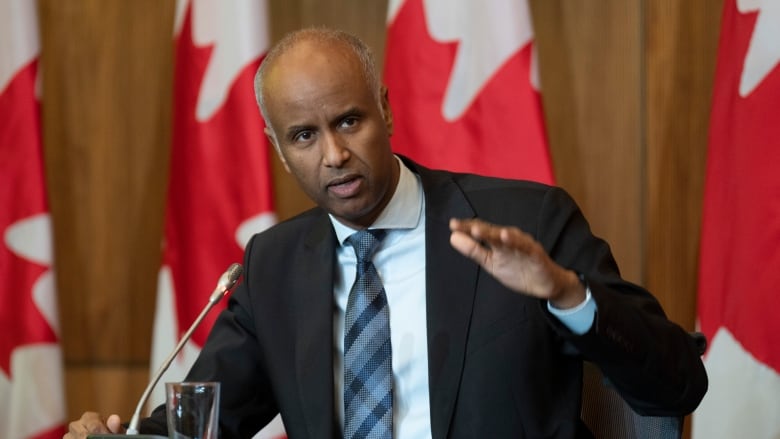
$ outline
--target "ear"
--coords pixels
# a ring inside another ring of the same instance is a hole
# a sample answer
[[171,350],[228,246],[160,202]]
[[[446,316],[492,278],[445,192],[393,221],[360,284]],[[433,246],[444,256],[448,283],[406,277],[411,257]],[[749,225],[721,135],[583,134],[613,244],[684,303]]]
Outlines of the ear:
[[393,120],[392,111],[389,102],[389,92],[387,86],[382,86],[380,93],[381,93],[380,100],[380,105],[382,110],[383,116],[387,131],[388,131],[388,135],[392,135],[393,131]]
[[280,149],[276,136],[273,130],[268,126],[264,126],[264,133],[276,152],[286,171],[289,173],[291,172],[286,160]]

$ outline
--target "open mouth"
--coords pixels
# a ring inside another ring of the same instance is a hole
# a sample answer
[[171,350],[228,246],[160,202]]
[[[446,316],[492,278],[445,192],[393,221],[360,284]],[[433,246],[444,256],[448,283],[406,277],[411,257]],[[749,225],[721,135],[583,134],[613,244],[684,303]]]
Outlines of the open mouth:
[[347,198],[355,195],[360,189],[362,182],[362,178],[353,175],[338,179],[333,181],[328,184],[328,190],[337,196],[343,198]]

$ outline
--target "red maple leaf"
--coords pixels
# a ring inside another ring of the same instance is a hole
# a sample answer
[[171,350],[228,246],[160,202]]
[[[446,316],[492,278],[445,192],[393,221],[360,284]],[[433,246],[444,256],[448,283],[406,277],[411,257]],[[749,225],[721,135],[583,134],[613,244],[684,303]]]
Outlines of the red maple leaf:
[[33,301],[33,285],[47,268],[17,255],[7,247],[6,238],[9,227],[31,216],[46,212],[39,114],[39,106],[34,92],[37,64],[37,59],[28,64],[15,75],[0,96],[0,206],[0,231],[4,239],[0,248],[0,320],[0,368],[10,377],[10,362],[14,350],[25,345],[40,343],[57,342],[57,336]]
[[[212,56],[213,46],[199,48],[193,43],[191,5],[175,47],[176,55],[174,90],[174,113],[171,168],[166,217],[164,263],[170,267],[173,275],[180,334],[190,326],[205,305],[220,275],[231,263],[241,261],[243,249],[236,243],[236,230],[242,221],[252,216],[272,210],[268,145],[263,131],[264,126],[253,95],[253,76],[260,62],[260,58],[244,66],[233,83],[224,103],[207,121],[196,120],[196,109],[203,78]],[[202,346],[218,313],[212,311],[192,336],[195,343]]]
[[739,86],[745,58],[756,23],[757,14],[739,14],[736,5],[730,2],[724,13],[710,123],[706,186],[704,206],[699,284],[699,315],[702,329],[711,341],[719,327],[726,327],[743,346],[761,362],[780,372],[780,321],[773,315],[780,305],[777,286],[780,282],[780,203],[780,181],[776,168],[780,160],[780,127],[778,123],[777,108],[780,97],[780,67],[775,67],[748,96],[739,96]]
[[452,121],[445,120],[442,114],[442,104],[460,43],[441,43],[434,41],[427,28],[423,0],[407,0],[399,11],[388,30],[385,70],[385,76],[394,120],[393,147],[395,151],[408,156],[430,167],[512,178],[523,178],[549,183],[553,181],[551,162],[547,144],[539,95],[530,86],[532,44],[527,44],[506,61],[487,82],[463,115]]

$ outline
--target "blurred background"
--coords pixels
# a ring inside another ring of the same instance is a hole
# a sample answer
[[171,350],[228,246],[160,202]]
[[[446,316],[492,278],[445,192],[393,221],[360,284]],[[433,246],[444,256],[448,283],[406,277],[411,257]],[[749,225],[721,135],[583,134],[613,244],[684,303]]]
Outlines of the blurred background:
[[[42,118],[45,170],[53,227],[68,419],[74,419],[87,409],[130,415],[149,377],[150,350],[170,162],[172,106],[174,0],[38,0],[41,42]],[[697,269],[708,124],[722,6],[722,0],[610,0],[596,1],[530,0],[545,121],[556,182],[570,192],[582,208],[596,234],[609,241],[625,278],[647,287],[660,301],[671,319],[692,331],[695,326]],[[356,33],[373,48],[381,65],[384,59],[388,2],[381,0],[269,0],[270,41],[303,26],[322,24]],[[282,220],[312,206],[274,157],[270,157],[276,216]],[[230,169],[224,169],[224,179],[231,179]],[[506,136],[513,136],[513,127],[506,127]],[[212,283],[200,287],[210,292]]]

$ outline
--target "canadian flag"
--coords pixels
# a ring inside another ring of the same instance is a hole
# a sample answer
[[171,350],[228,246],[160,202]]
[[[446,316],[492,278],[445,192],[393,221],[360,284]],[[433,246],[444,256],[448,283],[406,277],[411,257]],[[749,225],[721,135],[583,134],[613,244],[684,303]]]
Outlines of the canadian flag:
[[780,3],[776,0],[726,0],[723,12],[710,125],[708,159],[706,172],[699,279],[699,318],[701,329],[711,342],[704,359],[711,387],[693,418],[693,438],[723,438],[777,439],[780,435],[780,320],[777,316],[780,309],[780,129]]
[[53,261],[51,224],[46,197],[38,97],[36,88],[38,72],[39,41],[36,2],[27,0],[3,0],[0,4],[0,207],[0,231],[2,235],[0,252],[0,437],[7,439],[36,438],[59,438],[64,434],[65,414],[61,350],[59,344],[59,329]]
[[[152,353],[152,371],[156,370],[203,309],[220,276],[232,262],[242,262],[244,247],[251,235],[268,227],[276,221],[273,211],[269,149],[253,93],[253,77],[269,45],[266,0],[180,0],[176,2],[174,91],[172,147],[162,267],[160,271]],[[163,381],[179,381],[184,378],[205,341],[219,310],[212,309],[164,376]],[[162,386],[158,386],[152,398],[153,405],[165,400]],[[225,300],[217,306],[224,308]]]
[[384,77],[395,122],[392,142],[394,150],[431,167],[510,178],[520,178],[552,183],[553,177],[538,86],[531,17],[526,0],[495,0],[484,2],[469,0],[390,0]]

